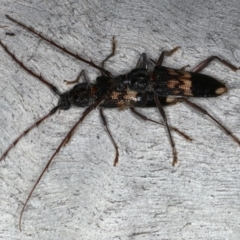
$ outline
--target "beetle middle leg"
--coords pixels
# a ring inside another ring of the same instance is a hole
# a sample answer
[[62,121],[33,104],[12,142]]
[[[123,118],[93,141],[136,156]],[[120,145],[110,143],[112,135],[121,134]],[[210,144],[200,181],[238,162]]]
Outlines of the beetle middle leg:
[[158,98],[158,95],[156,94],[154,94],[154,98],[156,103],[156,105],[165,123],[168,133],[169,136],[172,149],[173,157],[172,165],[175,166],[176,163],[178,162],[177,157],[177,152],[175,146],[175,144],[172,137],[169,125],[168,126],[168,121],[164,110],[163,107]]
[[[157,124],[164,126],[165,126],[165,124],[161,122],[158,122],[149,118],[143,114],[137,111],[134,107],[130,107],[131,112],[145,121],[149,121],[154,123]],[[186,134],[175,127],[171,126],[170,125],[170,129],[176,132],[187,140],[190,141],[194,140]]]

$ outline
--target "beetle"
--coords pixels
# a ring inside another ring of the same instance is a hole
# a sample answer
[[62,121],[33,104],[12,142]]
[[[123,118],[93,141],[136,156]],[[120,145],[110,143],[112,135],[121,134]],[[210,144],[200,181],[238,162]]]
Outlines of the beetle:
[[[47,169],[56,155],[60,150],[71,138],[77,127],[93,109],[100,106],[100,115],[107,132],[113,143],[115,151],[114,167],[118,162],[118,147],[110,131],[105,117],[102,108],[129,108],[137,115],[143,119],[163,125],[167,128],[173,154],[173,167],[177,162],[177,153],[173,139],[171,134],[171,130],[176,131],[189,141],[191,138],[177,129],[169,126],[168,121],[163,106],[168,106],[179,102],[183,102],[208,116],[214,121],[240,146],[240,141],[236,136],[215,118],[204,109],[187,98],[194,97],[217,97],[227,92],[227,86],[214,78],[200,73],[200,71],[209,65],[214,60],[218,60],[235,72],[240,69],[218,56],[211,56],[202,62],[190,72],[183,69],[173,69],[162,66],[163,61],[165,56],[170,56],[180,48],[178,46],[169,51],[163,51],[157,61],[148,60],[146,53],[142,54],[136,68],[125,74],[114,76],[104,68],[104,63],[115,54],[116,43],[114,38],[112,42],[112,53],[103,61],[101,66],[97,65],[93,61],[89,61],[59,45],[31,28],[7,15],[8,19],[18,24],[67,54],[101,71],[101,76],[97,77],[96,83],[90,83],[87,79],[84,72],[80,73],[76,81],[73,81],[76,85],[68,91],[64,93],[60,93],[56,86],[52,85],[48,80],[31,70],[12,53],[4,43],[0,41],[2,47],[14,61],[20,65],[23,69],[49,87],[53,92],[59,96],[59,102],[52,110],[23,132],[8,148],[3,154],[0,159],[1,160],[6,157],[8,153],[18,142],[18,141],[32,129],[54,114],[58,109],[67,110],[73,105],[86,108],[81,116],[61,142],[47,163],[30,192],[21,210],[19,222],[19,227],[21,230],[21,223],[24,210],[36,187]],[[165,123],[158,123],[136,111],[134,107],[157,107]],[[77,83],[82,74],[85,80],[85,83]],[[154,65],[153,69],[148,68],[150,63]]]

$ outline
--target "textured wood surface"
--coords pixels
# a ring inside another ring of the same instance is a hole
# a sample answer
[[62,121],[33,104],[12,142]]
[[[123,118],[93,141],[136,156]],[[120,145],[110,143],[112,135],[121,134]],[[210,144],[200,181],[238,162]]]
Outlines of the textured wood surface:
[[[18,221],[22,205],[41,171],[58,145],[82,113],[83,109],[72,109],[66,112],[62,111],[54,116],[34,130],[19,143],[0,164],[0,239],[102,239],[106,240],[129,239],[139,240],[178,239],[240,239],[240,169],[239,160],[240,148],[211,121],[182,103],[165,109],[170,123],[188,134],[195,140],[191,143],[187,142],[179,136],[173,133],[180,163],[175,167],[171,166],[172,156],[168,137],[164,128],[137,119],[129,111],[105,110],[109,125],[120,148],[120,161],[118,167],[113,167],[114,149],[101,123],[98,111],[93,111],[78,129],[67,146],[60,151],[44,176],[29,202],[23,216],[22,233],[18,228]],[[41,74],[63,91],[70,88],[63,83],[64,79],[73,80],[82,69],[86,70],[89,77],[93,82],[99,72],[57,50],[5,18],[6,13],[33,27],[63,45],[87,58],[99,63],[111,52],[111,40],[114,35],[117,40],[116,56],[109,61],[106,67],[115,75],[124,73],[135,67],[140,54],[145,51],[152,59],[157,59],[160,51],[179,46],[183,47],[174,56],[165,60],[164,66],[179,68],[189,64],[192,68],[210,55],[218,55],[240,66],[240,1],[217,1],[112,1],[68,1],[60,0],[46,1],[8,1],[2,0],[0,8],[0,38],[17,56],[33,70]],[[0,155],[13,140],[32,123],[48,112],[57,104],[58,100],[47,87],[40,83],[22,69],[0,48],[0,108]],[[194,99],[193,102],[200,104],[227,126],[240,138],[240,72],[235,73],[215,61],[203,72],[219,79],[229,87],[229,92],[222,97],[211,99]],[[156,120],[161,119],[156,109],[143,109],[140,111]],[[6,32],[15,33],[15,36],[6,36]]]

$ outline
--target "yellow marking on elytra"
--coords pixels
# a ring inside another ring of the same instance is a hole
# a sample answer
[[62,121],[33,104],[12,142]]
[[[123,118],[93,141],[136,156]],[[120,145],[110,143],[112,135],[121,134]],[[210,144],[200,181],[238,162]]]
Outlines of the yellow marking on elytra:
[[192,85],[192,81],[188,79],[184,78],[180,78],[182,79],[177,79],[169,80],[167,83],[167,87],[170,89],[174,89],[173,92],[174,95],[178,95],[181,91],[179,90],[183,90],[183,94],[186,96],[193,96],[192,90],[191,89]]
[[179,88],[186,89],[193,87],[192,86],[192,81],[185,79],[180,79],[181,85],[180,84]]
[[221,95],[226,92],[227,92],[227,88],[225,87],[221,87],[215,90],[215,92],[216,94]]
[[174,80],[169,80],[167,83],[167,87],[170,88],[177,88],[177,84],[178,85],[181,83],[176,79],[172,79]]
[[181,79],[181,83],[183,84],[179,85],[180,90],[181,89],[184,90],[184,95],[189,96],[193,96],[192,90],[191,89],[192,85],[192,81],[185,79]]
[[116,103],[119,108],[119,110],[123,110],[127,107],[132,106],[134,106],[134,104],[137,100],[137,92],[135,91],[131,91],[129,90],[125,93],[127,94],[124,94],[120,92],[113,91],[111,94],[111,98],[112,100],[116,100]]

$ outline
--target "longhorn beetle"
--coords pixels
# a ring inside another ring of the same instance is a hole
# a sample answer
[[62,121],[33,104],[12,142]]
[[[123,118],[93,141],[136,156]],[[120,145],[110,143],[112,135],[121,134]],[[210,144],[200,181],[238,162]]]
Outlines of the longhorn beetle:
[[[207,115],[214,121],[240,146],[240,140],[229,130],[204,109],[196,104],[190,101],[185,97],[217,97],[228,91],[225,85],[212,77],[198,73],[212,61],[216,59],[234,71],[239,69],[227,61],[216,56],[212,56],[202,62],[190,72],[186,72],[184,68],[179,70],[163,67],[162,64],[165,55],[168,56],[172,55],[179,47],[174,48],[170,51],[163,51],[160,56],[157,62],[150,60],[155,66],[153,70],[148,70],[148,65],[149,61],[145,53],[142,54],[136,68],[128,73],[114,77],[111,73],[104,68],[104,63],[115,54],[115,50],[116,44],[114,38],[112,44],[112,53],[103,61],[100,67],[92,61],[89,61],[59,45],[31,28],[7,15],[8,19],[18,24],[69,55],[101,71],[102,75],[96,79],[96,84],[91,84],[82,70],[76,81],[72,82],[77,84],[70,90],[64,93],[60,93],[56,87],[40,75],[31,70],[12,53],[4,43],[0,40],[0,44],[7,54],[26,71],[46,85],[60,98],[59,103],[46,115],[41,118],[22,133],[7,149],[0,158],[0,161],[4,159],[8,153],[18,142],[18,141],[32,129],[54,114],[59,109],[68,110],[73,105],[86,108],[82,115],[59,145],[47,163],[31,190],[21,210],[19,221],[19,227],[21,231],[21,223],[24,210],[38,183],[56,155],[60,150],[70,139],[78,126],[91,111],[97,107],[100,107],[100,115],[106,130],[115,148],[115,152],[114,167],[118,162],[118,147],[110,131],[105,117],[102,108],[124,108],[129,107],[132,112],[145,120],[164,125],[167,129],[173,153],[173,167],[177,162],[177,154],[171,132],[172,130],[177,132],[191,142],[191,138],[176,128],[169,126],[163,106],[168,106],[179,102],[183,102],[192,107]],[[165,123],[157,122],[137,112],[134,107],[157,107]],[[85,83],[77,83],[81,76],[85,79]]]

